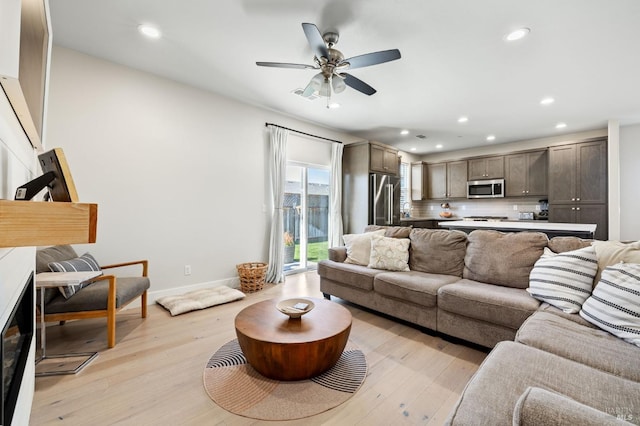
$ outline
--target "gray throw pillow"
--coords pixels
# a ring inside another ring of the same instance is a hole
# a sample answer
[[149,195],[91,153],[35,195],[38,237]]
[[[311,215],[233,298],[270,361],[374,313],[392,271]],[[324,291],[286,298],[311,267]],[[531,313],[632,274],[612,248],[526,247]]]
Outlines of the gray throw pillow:
[[[49,267],[52,272],[70,272],[93,271],[101,271],[101,268],[95,258],[90,253],[86,253],[78,258],[68,260],[48,263]],[[90,283],[83,283],[83,284],[68,286],[60,286],[59,289],[64,298],[68,299],[81,289]]]

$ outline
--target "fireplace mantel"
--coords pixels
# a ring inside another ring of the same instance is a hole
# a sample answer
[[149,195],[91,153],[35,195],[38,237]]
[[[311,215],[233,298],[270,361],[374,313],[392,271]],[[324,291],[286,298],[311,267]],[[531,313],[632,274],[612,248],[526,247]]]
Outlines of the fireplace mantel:
[[45,245],[96,243],[97,214],[97,204],[83,203],[19,201],[0,200],[0,247],[47,246]]

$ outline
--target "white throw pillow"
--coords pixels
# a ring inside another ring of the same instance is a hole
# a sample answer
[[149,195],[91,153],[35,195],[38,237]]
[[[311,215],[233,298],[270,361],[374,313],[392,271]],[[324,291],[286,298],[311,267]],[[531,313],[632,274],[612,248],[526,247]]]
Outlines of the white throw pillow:
[[363,233],[364,234],[347,234],[342,236],[347,250],[347,257],[345,263],[367,266],[369,262],[371,247],[371,239],[377,235],[381,236],[385,233],[384,229],[376,231]]
[[393,271],[410,271],[408,264],[410,239],[391,238],[375,235],[371,242],[371,252],[368,267],[376,269],[381,269]]
[[640,346],[640,264],[619,263],[615,265],[606,267],[599,282],[596,286],[591,296],[584,303],[580,312],[581,317],[606,331],[630,343]]
[[568,313],[578,313],[583,303],[591,294],[594,280],[597,270],[597,259],[594,247],[590,246],[581,249],[557,254],[548,248],[544,248],[544,253],[534,265],[530,275],[528,292],[535,298],[548,303]]

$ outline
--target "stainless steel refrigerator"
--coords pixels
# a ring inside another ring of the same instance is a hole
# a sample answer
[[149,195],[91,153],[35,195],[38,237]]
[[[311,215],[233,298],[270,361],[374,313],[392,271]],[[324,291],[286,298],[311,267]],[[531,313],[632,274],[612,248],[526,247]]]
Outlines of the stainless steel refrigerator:
[[382,174],[370,174],[369,179],[369,189],[370,193],[369,200],[369,224],[378,225],[400,225],[400,180],[398,177]]

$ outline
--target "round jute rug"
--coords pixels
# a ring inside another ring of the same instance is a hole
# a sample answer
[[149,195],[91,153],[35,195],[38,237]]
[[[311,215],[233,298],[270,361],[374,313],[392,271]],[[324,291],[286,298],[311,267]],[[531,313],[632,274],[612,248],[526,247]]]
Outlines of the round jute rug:
[[261,420],[293,420],[315,415],[335,407],[346,401],[360,388],[367,374],[367,364],[364,354],[349,341],[336,365],[326,372],[309,380],[295,381],[279,381],[266,378],[254,370],[247,362],[236,338],[221,347],[209,360],[203,374],[204,387],[211,399],[224,409],[238,415]]

